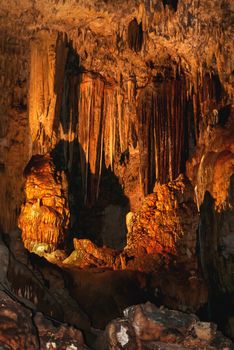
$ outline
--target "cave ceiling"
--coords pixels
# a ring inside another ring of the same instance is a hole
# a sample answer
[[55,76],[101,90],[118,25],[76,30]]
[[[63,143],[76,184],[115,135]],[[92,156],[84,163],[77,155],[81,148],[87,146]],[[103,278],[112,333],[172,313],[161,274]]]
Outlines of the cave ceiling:
[[[134,73],[139,86],[145,86],[149,79],[150,75],[154,75],[158,69],[174,64],[181,65],[185,71],[195,77],[198,70],[212,69],[218,72],[221,80],[228,90],[231,89],[231,78],[232,42],[231,37],[232,25],[232,18],[231,13],[233,5],[231,1],[181,1],[177,4],[176,11],[171,2],[164,2],[151,0],[143,1],[45,1],[11,1],[2,0],[0,10],[1,31],[7,33],[8,40],[14,42],[14,38],[28,41],[40,30],[56,31],[66,33],[74,48],[80,57],[81,63],[85,70],[93,71],[102,75],[108,80],[120,81],[118,79],[128,79]],[[143,42],[141,51],[137,54],[128,47],[128,25],[134,18],[143,31]]]

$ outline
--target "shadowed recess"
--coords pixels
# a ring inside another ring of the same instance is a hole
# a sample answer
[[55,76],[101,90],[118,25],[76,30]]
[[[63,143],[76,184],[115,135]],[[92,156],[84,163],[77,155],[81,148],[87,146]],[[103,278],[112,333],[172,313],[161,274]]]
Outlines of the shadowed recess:
[[138,52],[141,50],[143,42],[143,36],[142,23],[138,24],[138,23],[135,17],[129,24],[128,29],[128,44],[130,49],[136,52]]

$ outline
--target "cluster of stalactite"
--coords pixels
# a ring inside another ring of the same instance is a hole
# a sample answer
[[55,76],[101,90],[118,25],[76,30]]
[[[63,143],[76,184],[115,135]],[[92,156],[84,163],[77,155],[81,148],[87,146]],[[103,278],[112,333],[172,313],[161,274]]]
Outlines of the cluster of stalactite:
[[60,164],[63,158],[63,168],[71,173],[76,165],[79,169],[84,195],[84,203],[92,206],[98,197],[100,181],[103,167],[115,171],[115,164],[128,154],[130,149],[136,149],[139,153],[139,177],[144,195],[153,191],[155,182],[164,183],[177,177],[179,173],[185,171],[185,163],[199,136],[199,122],[202,115],[206,121],[212,119],[212,123],[216,123],[218,119],[216,109],[220,108],[223,94],[223,90],[217,75],[213,74],[200,74],[194,85],[191,76],[185,74],[182,69],[174,64],[169,68],[162,67],[157,76],[151,79],[145,88],[138,88],[136,78],[130,75],[129,81],[108,81],[99,74],[85,71],[80,65],[78,56],[66,36],[59,33],[51,35],[43,30],[32,43],[30,89],[30,127],[34,148],[33,152],[43,154],[57,148],[60,143]]
[[84,73],[80,75],[77,128],[80,153],[81,171],[83,187],[85,196],[85,202],[92,205],[95,199],[97,199],[102,171],[102,167],[109,168],[114,172],[114,162],[117,157],[125,154],[133,139],[135,130],[133,126],[133,121],[129,116],[129,101],[132,97],[134,87],[134,83],[128,83],[126,87],[128,90],[128,99],[117,85],[107,85],[102,78]]
[[143,90],[140,96],[138,111],[138,131],[140,151],[140,159],[141,157],[140,168],[141,180],[144,187],[144,194],[152,192],[155,182],[164,183],[175,178],[178,174],[184,170],[186,155],[186,144],[189,131],[188,118],[186,111],[187,105],[186,84],[185,80],[172,79],[156,83]]

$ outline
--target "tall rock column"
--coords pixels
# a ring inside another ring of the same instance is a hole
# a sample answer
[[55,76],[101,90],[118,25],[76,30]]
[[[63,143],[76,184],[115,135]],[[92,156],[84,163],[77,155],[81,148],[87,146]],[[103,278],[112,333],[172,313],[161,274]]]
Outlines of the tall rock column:
[[32,39],[31,44],[30,80],[29,89],[29,123],[33,146],[33,153],[43,154],[51,150],[56,144],[58,140],[58,124],[62,103],[62,99],[65,67],[67,59],[68,50],[66,37],[63,37],[63,34],[56,32],[51,33],[44,30],[38,33],[36,37]]
[[50,156],[47,155],[41,156],[33,156],[25,170],[26,183],[25,185],[26,203],[22,206],[19,218],[19,226],[22,231],[22,237],[25,247],[29,250],[38,253],[39,255],[45,252],[50,252],[59,248],[64,247],[64,243],[67,235],[69,220],[69,215],[68,204],[66,198],[66,192],[67,188],[66,181],[62,173],[57,172]]

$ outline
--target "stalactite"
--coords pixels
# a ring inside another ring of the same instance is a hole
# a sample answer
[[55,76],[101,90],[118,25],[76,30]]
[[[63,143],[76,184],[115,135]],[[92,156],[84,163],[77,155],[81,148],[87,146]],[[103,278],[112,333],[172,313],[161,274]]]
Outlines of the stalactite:
[[104,102],[104,117],[105,115],[104,121],[105,125],[104,126],[104,144],[105,160],[105,164],[106,168],[111,167],[111,170],[113,170],[113,166],[114,158],[116,151],[116,119],[115,117],[117,113],[116,110],[116,92],[114,88],[115,87],[106,87],[105,89]]
[[[29,122],[32,139],[34,146],[34,153],[45,153],[51,150],[57,141],[54,135],[58,131],[54,129],[56,124],[55,119],[59,117],[59,113],[61,109],[64,74],[68,51],[66,39],[64,42],[60,33],[50,33],[44,30],[38,33],[31,43],[30,83],[29,110]],[[40,130],[40,125],[43,128]],[[45,139],[43,140],[44,135],[45,135]]]
[[125,146],[125,138],[123,114],[123,97],[120,91],[117,91],[117,113],[118,119],[117,117],[118,122],[119,138],[119,143],[121,154],[124,150]]
[[80,148],[81,169],[84,193],[84,200],[87,205],[93,205],[98,193],[98,189],[101,173],[102,160],[103,138],[104,127],[103,124],[103,111],[104,89],[104,82],[100,79],[96,77],[93,78],[85,74],[82,74],[80,86],[79,108],[78,123],[78,140]]
[[187,92],[185,79],[167,79],[164,81],[155,83],[154,85],[144,89],[141,94],[138,107],[138,135],[140,151],[140,169],[141,179],[144,189],[145,194],[152,192],[155,182],[164,183],[177,177],[184,167],[184,163],[186,159],[184,145],[185,134],[190,134],[183,129],[189,124],[184,122],[187,100]]

